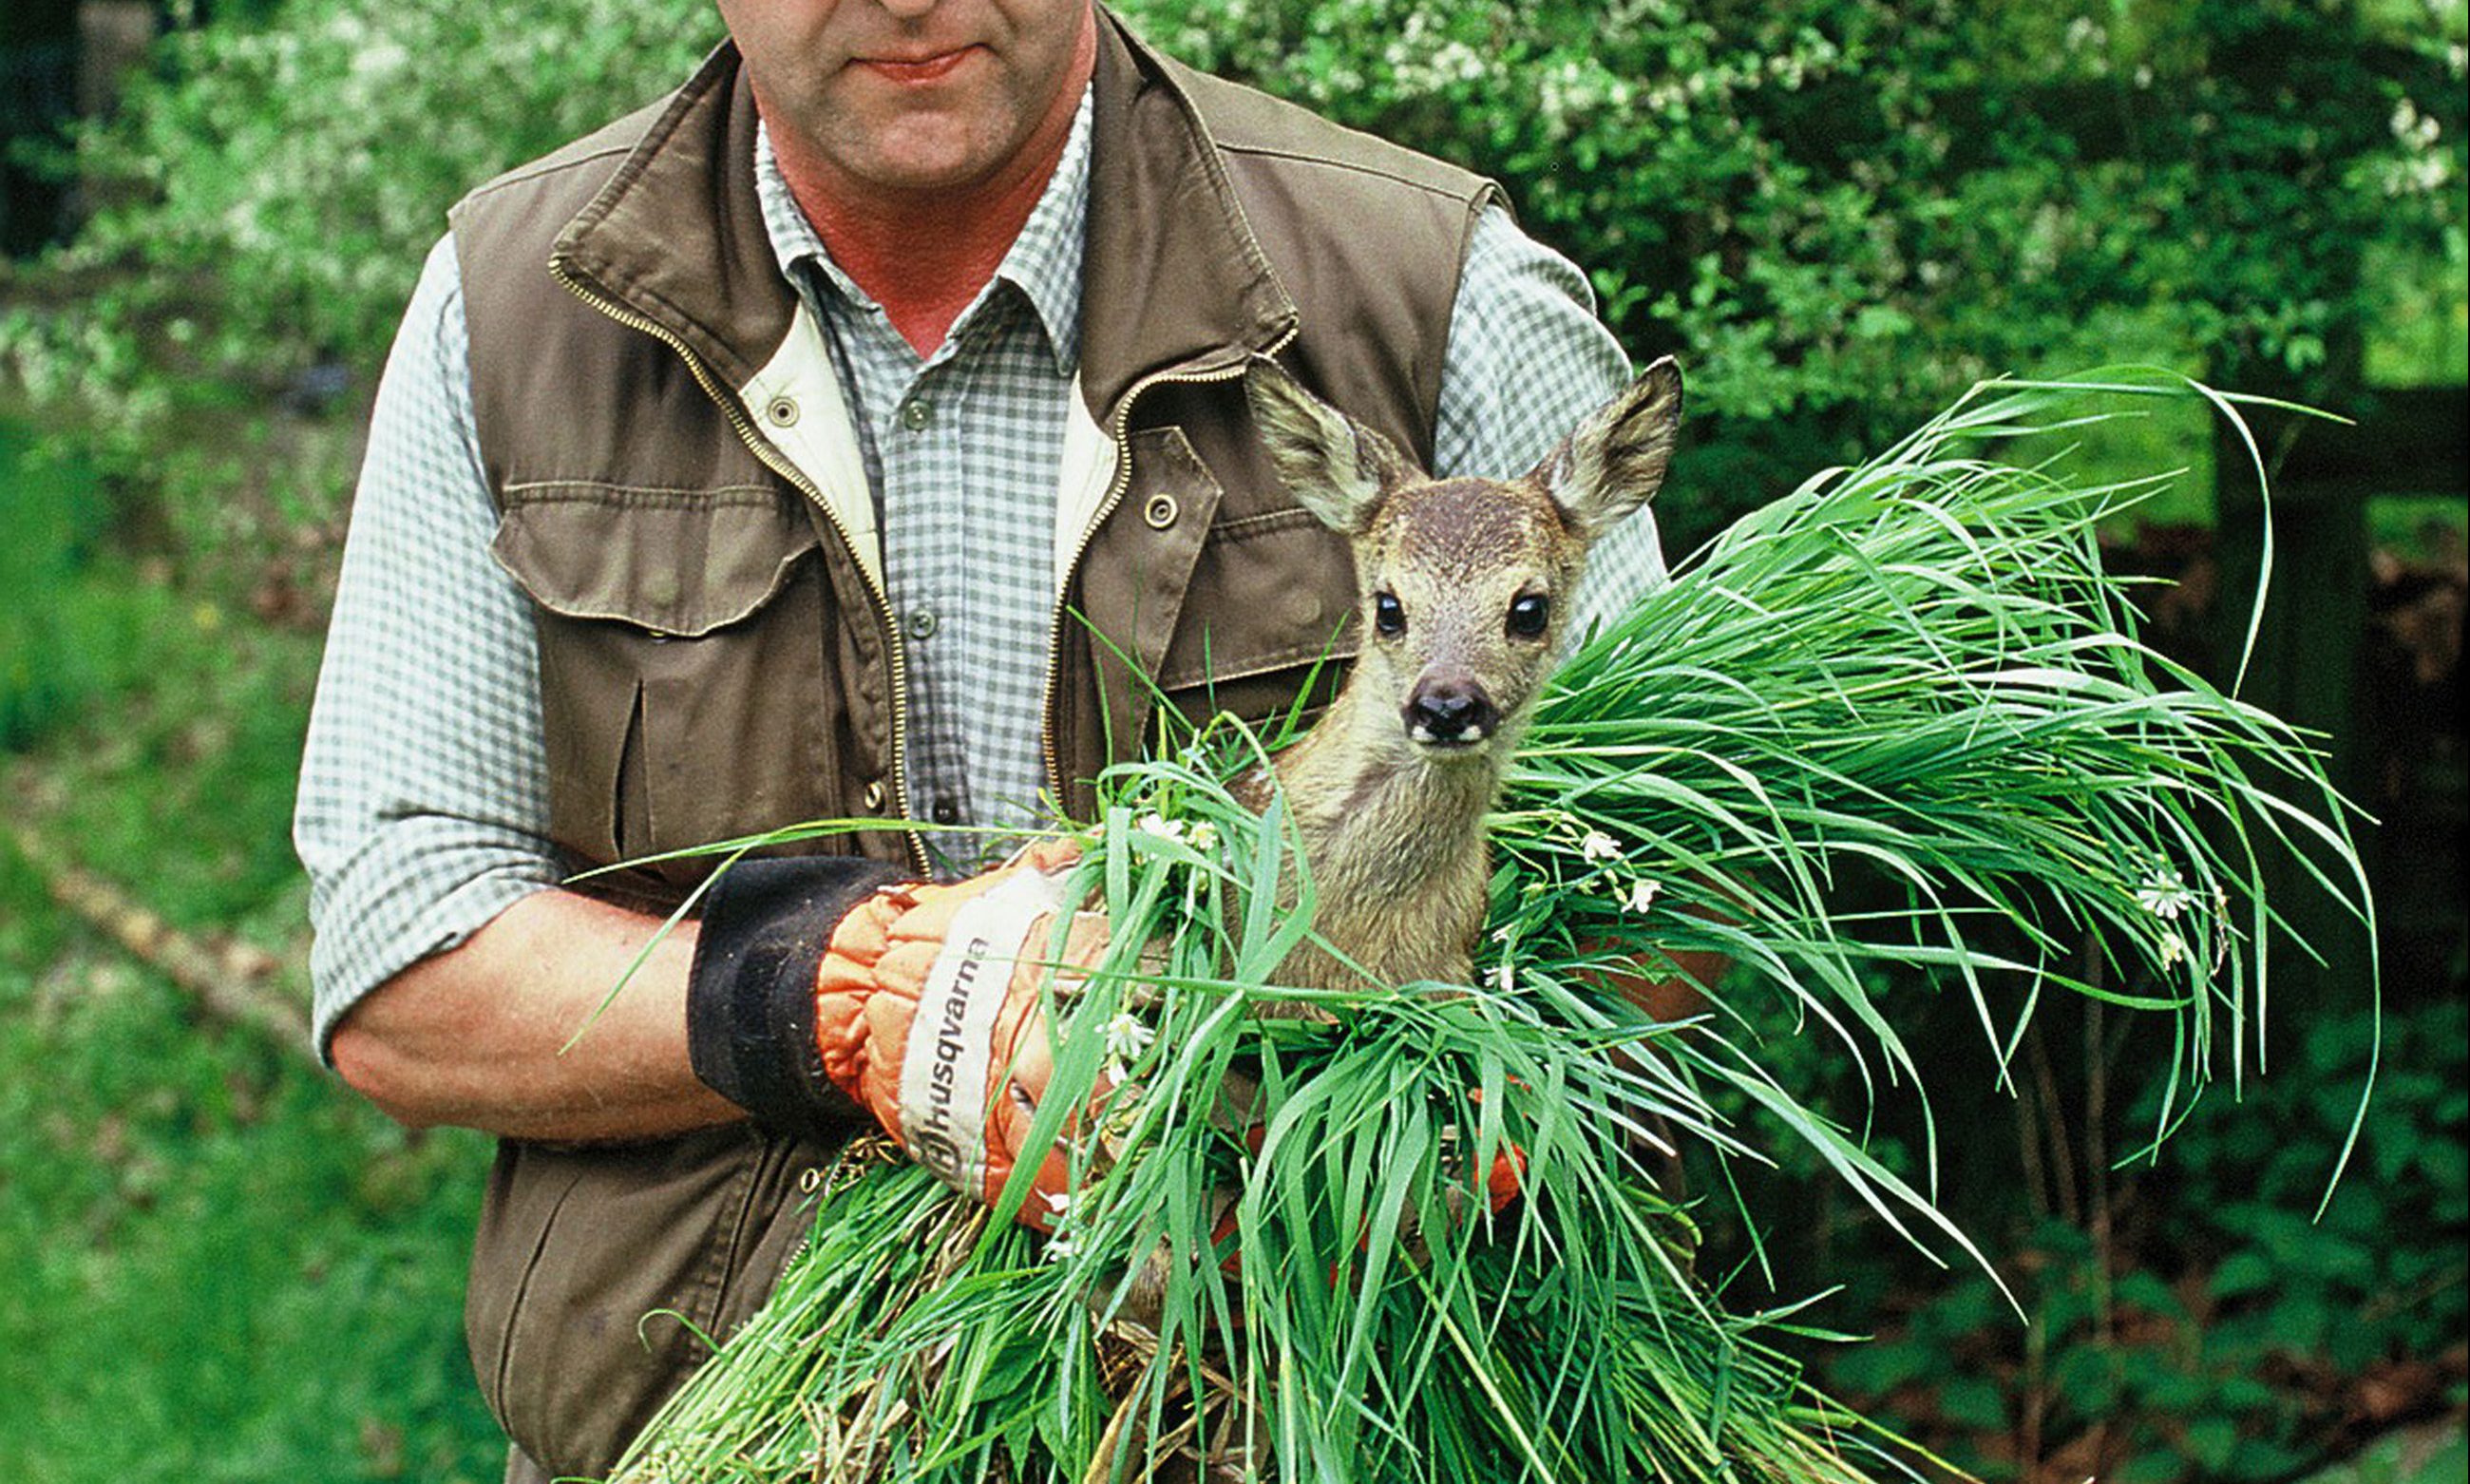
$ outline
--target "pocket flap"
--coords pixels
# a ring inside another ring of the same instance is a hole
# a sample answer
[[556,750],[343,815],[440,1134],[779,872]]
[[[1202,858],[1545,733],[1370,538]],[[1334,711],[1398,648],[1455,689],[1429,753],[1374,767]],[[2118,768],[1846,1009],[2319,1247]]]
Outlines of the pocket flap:
[[568,617],[620,620],[659,634],[694,638],[746,618],[781,589],[796,559],[819,545],[818,533],[777,492],[766,488],[676,491],[587,484],[553,484],[508,489],[492,550],[497,561],[545,608]]
[[1352,556],[1345,543],[1302,508],[1289,507],[1214,523],[1200,553],[1179,622],[1157,673],[1157,685],[1171,691],[1260,676],[1331,661],[1352,661],[1361,644],[1356,625],[1348,620],[1356,600]]

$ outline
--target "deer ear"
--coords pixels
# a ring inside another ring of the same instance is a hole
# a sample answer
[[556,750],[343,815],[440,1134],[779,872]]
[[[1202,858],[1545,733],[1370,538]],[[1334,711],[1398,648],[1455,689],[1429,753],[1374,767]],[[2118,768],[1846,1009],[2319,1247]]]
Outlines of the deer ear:
[[1247,372],[1246,386],[1254,420],[1276,474],[1293,496],[1325,524],[1349,535],[1358,532],[1384,491],[1406,477],[1410,468],[1390,441],[1313,396],[1272,360],[1255,357]]
[[1666,475],[1673,452],[1682,404],[1682,380],[1677,361],[1666,356],[1649,366],[1617,398],[1589,416],[1528,477],[1543,485],[1575,528],[1592,543],[1651,499]]

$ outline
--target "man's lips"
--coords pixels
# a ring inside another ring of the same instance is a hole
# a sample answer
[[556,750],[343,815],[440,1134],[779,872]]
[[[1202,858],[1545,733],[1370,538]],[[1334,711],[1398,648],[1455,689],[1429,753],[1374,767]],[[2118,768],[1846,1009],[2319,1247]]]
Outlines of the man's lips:
[[964,46],[953,50],[918,58],[878,57],[857,58],[856,65],[894,82],[908,84],[927,83],[943,79],[964,63],[978,49],[973,46]]

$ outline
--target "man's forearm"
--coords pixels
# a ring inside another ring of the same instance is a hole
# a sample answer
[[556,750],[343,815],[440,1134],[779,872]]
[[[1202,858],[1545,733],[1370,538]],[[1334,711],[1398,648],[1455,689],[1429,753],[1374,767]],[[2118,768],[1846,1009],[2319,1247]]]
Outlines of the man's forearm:
[[574,1141],[611,1141],[654,1136],[724,1123],[746,1115],[697,1080],[689,1064],[685,1006],[696,925],[684,922],[660,940],[622,989],[610,996],[640,951],[659,934],[662,922],[563,891],[544,890],[515,903],[459,946],[409,966],[352,1009],[335,1031],[331,1054],[343,1078],[391,1116],[412,1125],[454,1125],[512,1137]]

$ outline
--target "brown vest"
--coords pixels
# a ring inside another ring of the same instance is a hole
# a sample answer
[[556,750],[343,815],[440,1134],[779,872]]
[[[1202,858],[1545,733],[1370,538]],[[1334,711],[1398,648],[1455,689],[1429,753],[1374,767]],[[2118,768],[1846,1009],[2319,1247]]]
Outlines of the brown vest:
[[[895,817],[902,800],[903,656],[881,587],[866,501],[847,491],[847,427],[811,323],[781,275],[762,224],[752,172],[756,120],[735,53],[725,46],[671,99],[475,191],[452,214],[469,323],[479,452],[501,516],[494,554],[535,600],[555,841],[580,863],[608,864],[821,817]],[[1497,193],[1485,181],[1158,58],[1100,12],[1080,382],[1087,423],[1058,491],[1076,550],[1059,613],[1048,684],[1049,779],[1073,814],[1090,813],[1092,777],[1139,747],[1159,693],[1185,711],[1267,715],[1290,703],[1317,660],[1352,654],[1353,578],[1345,547],[1283,493],[1252,435],[1239,379],[1249,356],[1273,353],[1318,393],[1429,462],[1446,336],[1469,232]],[[723,1334],[760,1302],[803,1220],[793,1188],[829,1150],[742,1125],[631,1149],[503,1146],[477,1243],[468,1321],[483,1389],[519,1445],[552,1471],[599,1473],[704,1351],[693,1328],[641,1316],[665,1310]],[[633,870],[621,893],[649,905],[674,901],[710,868],[687,860]],[[916,836],[897,826],[802,847],[846,848],[922,867]]]

